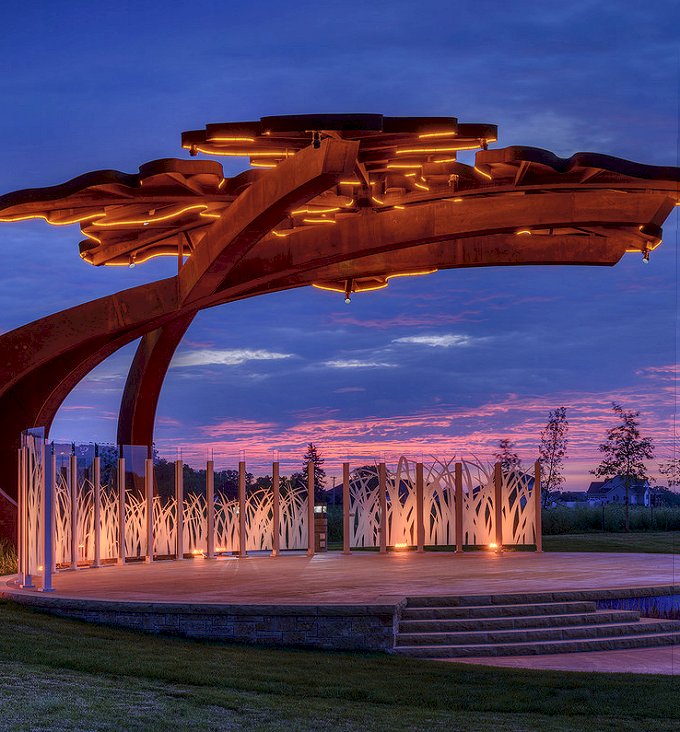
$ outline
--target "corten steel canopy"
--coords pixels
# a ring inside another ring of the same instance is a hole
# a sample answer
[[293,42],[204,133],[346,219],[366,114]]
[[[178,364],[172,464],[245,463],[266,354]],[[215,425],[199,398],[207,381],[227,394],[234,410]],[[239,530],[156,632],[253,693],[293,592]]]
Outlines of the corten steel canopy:
[[[537,264],[615,265],[626,251],[645,256],[661,243],[661,226],[678,200],[679,168],[643,165],[596,153],[579,153],[566,160],[531,146],[487,150],[498,134],[494,125],[460,123],[453,117],[406,118],[353,114],[266,117],[257,122],[215,124],[182,135],[182,145],[194,156],[249,157],[251,169],[226,179],[219,161],[162,159],[143,164],[135,175],[110,170],[90,172],[58,186],[14,192],[0,197],[0,222],[39,218],[56,225],[81,224],[80,257],[94,266],[132,266],[158,256],[178,257],[178,276],[125,290],[46,317],[0,336],[0,458],[6,467],[3,488],[11,494],[19,433],[29,426],[50,426],[63,399],[87,373],[121,346],[141,337],[124,389],[118,425],[119,443],[151,445],[157,401],[172,355],[198,310],[257,295],[309,285],[349,294],[386,286],[390,278],[462,267]],[[474,167],[457,161],[458,151],[477,150]]]

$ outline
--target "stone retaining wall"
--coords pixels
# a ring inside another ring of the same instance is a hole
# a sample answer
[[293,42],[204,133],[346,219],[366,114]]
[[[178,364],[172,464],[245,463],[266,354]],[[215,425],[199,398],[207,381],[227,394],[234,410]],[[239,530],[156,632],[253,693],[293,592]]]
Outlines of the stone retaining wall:
[[155,633],[169,634],[199,639],[345,650],[393,651],[399,605],[379,605],[283,606],[183,604],[79,600],[10,591],[0,591],[2,597],[58,616]]

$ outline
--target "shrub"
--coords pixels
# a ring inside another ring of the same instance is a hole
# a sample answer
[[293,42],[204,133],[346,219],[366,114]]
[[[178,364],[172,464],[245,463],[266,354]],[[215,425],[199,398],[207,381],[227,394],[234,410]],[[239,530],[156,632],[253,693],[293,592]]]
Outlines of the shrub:
[[0,575],[12,574],[17,572],[17,554],[14,546],[8,542],[0,541]]
[[[576,506],[572,508],[566,506],[544,509],[542,513],[543,533],[549,535],[596,532],[600,531],[613,532],[623,532],[625,527],[625,507],[620,504],[609,504],[605,506]],[[680,506],[664,506],[655,508],[632,506],[630,510],[630,527],[632,531],[680,531]]]

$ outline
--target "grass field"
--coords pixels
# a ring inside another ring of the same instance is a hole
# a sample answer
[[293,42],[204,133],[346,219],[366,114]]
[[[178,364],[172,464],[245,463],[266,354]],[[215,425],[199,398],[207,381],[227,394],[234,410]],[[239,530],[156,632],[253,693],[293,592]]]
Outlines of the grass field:
[[632,532],[630,533],[595,533],[552,535],[543,537],[543,546],[545,551],[568,552],[576,551],[591,552],[629,552],[652,553],[680,553],[680,532]]
[[525,732],[654,730],[664,732],[680,729],[680,707],[677,703],[677,680],[672,677],[582,674],[478,668],[376,655],[269,649],[193,642],[174,638],[160,638],[39,615],[9,603],[0,603],[0,728],[4,730],[259,730],[406,731]]

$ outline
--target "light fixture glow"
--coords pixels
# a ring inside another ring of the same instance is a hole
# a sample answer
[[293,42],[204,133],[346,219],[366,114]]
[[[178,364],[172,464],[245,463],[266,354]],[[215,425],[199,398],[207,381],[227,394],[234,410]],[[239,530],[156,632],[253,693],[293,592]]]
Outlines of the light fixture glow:
[[436,147],[412,148],[404,148],[400,150],[396,150],[396,155],[415,154],[430,154],[440,152],[452,152],[464,150],[477,149],[481,146],[478,144],[473,144],[475,145]]
[[200,209],[205,210],[209,207],[205,204],[195,204],[181,208],[176,211],[156,217],[141,219],[136,219],[113,221],[108,221],[97,222],[96,225],[99,228],[106,228],[119,226],[140,225],[164,221],[175,218],[189,211]]
[[446,130],[446,131],[418,134],[419,139],[445,137],[454,136],[458,133],[454,130]]

